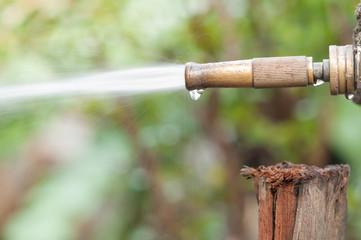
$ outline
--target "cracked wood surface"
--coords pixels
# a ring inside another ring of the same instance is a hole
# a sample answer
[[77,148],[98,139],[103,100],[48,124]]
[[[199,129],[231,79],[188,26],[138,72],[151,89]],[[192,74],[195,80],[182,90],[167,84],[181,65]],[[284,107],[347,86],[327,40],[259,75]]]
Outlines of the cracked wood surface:
[[287,240],[292,239],[296,240],[323,239],[346,239],[346,233],[347,199],[346,193],[347,189],[347,185],[350,169],[348,165],[330,165],[323,169],[318,167],[302,165],[296,165],[286,162],[268,167],[262,166],[256,169],[246,167],[241,170],[242,175],[253,180],[253,182],[259,206],[259,240]]

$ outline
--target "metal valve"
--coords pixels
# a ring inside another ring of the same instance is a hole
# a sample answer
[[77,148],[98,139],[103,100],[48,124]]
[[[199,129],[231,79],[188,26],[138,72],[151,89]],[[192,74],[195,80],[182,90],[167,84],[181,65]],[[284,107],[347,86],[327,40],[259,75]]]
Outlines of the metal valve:
[[329,46],[329,55],[330,61],[329,59],[330,70],[329,68],[330,76],[330,89],[331,95],[345,94],[346,98],[350,98],[350,96],[354,94],[355,90],[355,62],[354,51],[353,46],[349,45],[345,46]]
[[360,59],[360,51],[356,51],[355,57],[353,45],[339,46],[329,46],[329,58],[320,62],[313,63],[313,58],[304,56],[286,57],[258,58],[247,60],[213,63],[200,64],[194,63],[186,63],[185,76],[186,86],[188,90],[202,90],[206,88],[219,87],[250,88],[269,88],[292,87],[305,87],[309,85],[318,85],[322,82],[330,82],[330,89],[331,95],[344,94],[348,100],[353,96],[356,86],[356,79],[359,79]]

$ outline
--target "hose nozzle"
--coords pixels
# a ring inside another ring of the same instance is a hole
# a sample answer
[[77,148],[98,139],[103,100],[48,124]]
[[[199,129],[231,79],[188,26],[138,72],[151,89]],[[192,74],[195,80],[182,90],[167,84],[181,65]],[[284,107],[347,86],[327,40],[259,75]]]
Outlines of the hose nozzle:
[[186,89],[191,90],[210,88],[270,88],[293,87],[305,87],[309,85],[319,85],[320,82],[330,82],[330,89],[331,95],[344,94],[348,100],[355,91],[355,58],[352,44],[344,46],[329,46],[329,58],[320,62],[313,63],[313,58],[304,56],[287,57],[255,58],[251,60],[245,60],[225,62],[200,64],[194,63],[187,63],[185,69],[185,73]]

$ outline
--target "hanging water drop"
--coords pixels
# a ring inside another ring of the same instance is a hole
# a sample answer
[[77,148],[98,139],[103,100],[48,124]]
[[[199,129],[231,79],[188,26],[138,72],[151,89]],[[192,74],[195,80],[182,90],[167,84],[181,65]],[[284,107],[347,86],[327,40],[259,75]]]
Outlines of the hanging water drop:
[[198,100],[204,91],[204,89],[197,89],[189,91],[190,97],[191,95],[192,100],[196,100],[194,101]]
[[324,82],[324,81],[320,79],[316,79],[318,80],[312,85],[317,86],[319,86],[323,84]]
[[348,100],[352,100],[354,96],[354,94],[348,94],[347,97]]

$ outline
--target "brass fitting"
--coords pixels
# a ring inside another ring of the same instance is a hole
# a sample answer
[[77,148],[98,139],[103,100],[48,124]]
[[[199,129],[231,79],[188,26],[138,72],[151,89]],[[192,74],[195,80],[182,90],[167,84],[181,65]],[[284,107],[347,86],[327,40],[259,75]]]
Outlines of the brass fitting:
[[348,100],[355,91],[355,59],[353,45],[347,45],[345,46],[329,46],[329,58],[320,62],[313,63],[313,58],[304,56],[263,58],[255,58],[251,60],[245,60],[225,62],[200,64],[194,63],[187,63],[185,69],[185,74],[186,88],[189,90],[199,90],[207,88],[219,87],[246,88],[270,88],[293,87],[305,87],[309,85],[317,85],[321,82],[330,82],[330,87],[331,95],[345,94]]

